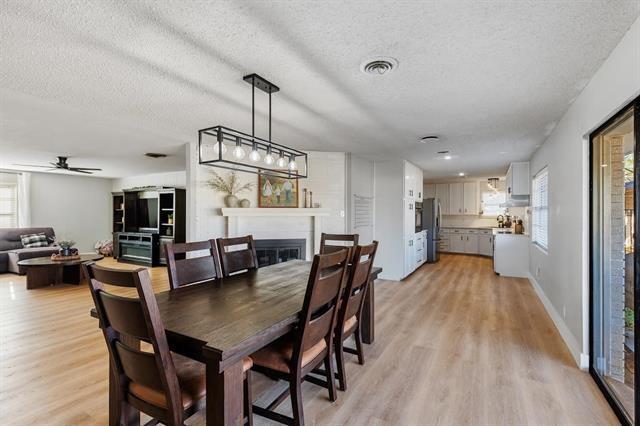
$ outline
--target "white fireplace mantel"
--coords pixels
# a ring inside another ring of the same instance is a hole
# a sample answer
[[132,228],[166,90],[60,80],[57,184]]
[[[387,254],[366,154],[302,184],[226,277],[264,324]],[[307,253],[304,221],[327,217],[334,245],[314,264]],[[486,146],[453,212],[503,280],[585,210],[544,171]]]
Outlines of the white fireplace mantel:
[[227,233],[228,237],[232,237],[239,236],[239,221],[244,217],[254,218],[259,217],[281,218],[294,217],[308,217],[312,220],[313,238],[313,248],[315,253],[319,252],[321,234],[322,230],[320,217],[330,215],[331,210],[327,208],[221,208],[221,215],[227,218]]

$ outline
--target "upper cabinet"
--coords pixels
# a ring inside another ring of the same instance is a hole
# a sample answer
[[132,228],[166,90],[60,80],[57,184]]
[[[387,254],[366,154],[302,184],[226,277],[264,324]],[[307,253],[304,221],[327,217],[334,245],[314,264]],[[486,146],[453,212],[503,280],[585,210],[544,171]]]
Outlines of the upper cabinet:
[[516,204],[516,203],[528,205],[530,192],[530,181],[529,162],[516,162],[510,164],[506,177],[506,200],[507,204]]
[[464,182],[446,183],[428,184],[424,185],[424,198],[438,198],[440,203],[441,214],[446,215],[480,215],[479,193],[480,193],[478,180],[472,182]]
[[406,160],[404,163],[404,198],[412,199],[418,202],[422,202],[423,196],[423,173],[421,169]]
[[449,214],[458,215],[464,214],[464,183],[450,183],[449,186]]
[[423,199],[433,198],[437,198],[436,191],[436,184],[424,184],[423,189],[424,189],[423,194]]
[[450,205],[449,188],[449,184],[445,183],[435,185],[435,197],[439,199],[441,208],[441,214],[445,215],[450,214]]
[[463,185],[463,192],[464,196],[463,205],[463,214],[470,215],[479,215],[479,187],[478,182],[465,182]]

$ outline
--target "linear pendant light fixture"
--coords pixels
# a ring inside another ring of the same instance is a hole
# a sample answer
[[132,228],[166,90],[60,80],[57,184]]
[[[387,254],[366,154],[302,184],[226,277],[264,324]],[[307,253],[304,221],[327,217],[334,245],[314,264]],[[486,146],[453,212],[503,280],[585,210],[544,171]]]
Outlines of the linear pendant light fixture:
[[[252,85],[252,131],[251,135],[220,125],[199,130],[199,164],[266,175],[288,178],[306,178],[308,163],[307,153],[271,141],[271,94],[280,91],[278,87],[257,74],[251,74],[243,77],[244,81]],[[255,136],[255,91],[256,87],[269,95],[269,131],[268,140],[263,139]]]

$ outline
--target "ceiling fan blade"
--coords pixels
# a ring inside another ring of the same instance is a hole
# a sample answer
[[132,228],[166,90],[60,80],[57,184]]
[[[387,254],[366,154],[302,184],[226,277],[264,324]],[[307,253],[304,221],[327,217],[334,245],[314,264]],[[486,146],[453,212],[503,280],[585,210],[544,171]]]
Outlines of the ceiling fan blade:
[[103,169],[98,168],[94,168],[78,167],[72,167],[69,169],[81,170],[96,171],[100,171]]
[[13,165],[16,166],[31,167],[48,168],[52,166],[35,165],[23,164],[18,164],[14,163]]
[[93,174],[92,172],[86,171],[76,168],[68,168],[67,170],[78,173],[89,174]]

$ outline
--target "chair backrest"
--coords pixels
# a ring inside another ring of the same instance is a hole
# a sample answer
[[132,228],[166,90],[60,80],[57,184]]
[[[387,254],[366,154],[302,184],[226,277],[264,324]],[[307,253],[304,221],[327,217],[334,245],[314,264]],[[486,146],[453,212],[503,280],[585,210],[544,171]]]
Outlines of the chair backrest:
[[[168,345],[164,328],[159,313],[157,302],[154,295],[148,270],[143,268],[132,271],[119,270],[100,267],[93,263],[84,263],[83,270],[93,298],[100,323],[107,345],[112,364],[116,370],[117,386],[125,392],[131,382],[159,391],[166,395],[168,418],[181,423],[183,410],[180,389],[172,357]],[[123,297],[105,291],[104,284],[113,286],[135,288],[137,292],[138,298]],[[140,351],[139,345],[131,345],[132,341],[142,341],[152,344],[153,352]]]
[[[378,245],[378,241],[373,241],[372,244],[364,246],[359,245],[355,247],[353,261],[349,270],[347,282],[339,312],[337,324],[343,325],[350,318],[356,314],[359,322],[365,299],[365,295],[369,284],[369,278],[375,257]],[[338,333],[342,333],[343,327],[337,327]]]
[[[331,234],[321,233],[320,250],[320,254],[326,254],[335,252],[345,248],[350,249],[350,254],[349,259],[351,260],[353,255],[353,251],[358,242],[359,238],[359,234]],[[338,242],[342,244],[330,244]]]
[[[221,274],[219,266],[219,259],[215,240],[209,240],[205,241],[184,243],[167,243],[165,246],[165,252],[170,285],[171,289],[176,289],[181,286],[214,279],[220,278]],[[208,251],[206,255],[198,257],[187,257],[188,253],[202,251]]]
[[337,252],[323,255],[315,255],[311,269],[300,319],[300,327],[293,353],[293,364],[300,369],[303,353],[324,339],[328,348],[332,348],[333,332],[337,318],[337,309],[344,286],[349,252],[346,247]]
[[[247,236],[231,238],[221,238],[217,240],[219,254],[222,273],[223,276],[226,277],[239,271],[248,270],[253,270],[258,268],[258,261],[254,241],[252,235]],[[246,246],[246,248],[234,248],[234,246]],[[227,250],[231,248],[233,250]]]

